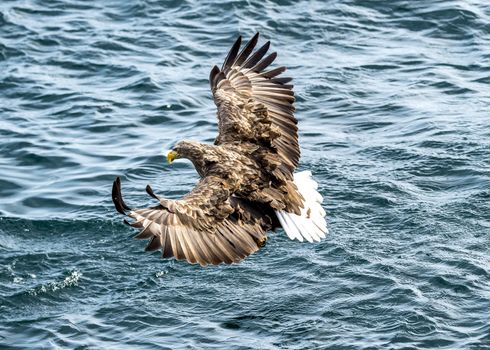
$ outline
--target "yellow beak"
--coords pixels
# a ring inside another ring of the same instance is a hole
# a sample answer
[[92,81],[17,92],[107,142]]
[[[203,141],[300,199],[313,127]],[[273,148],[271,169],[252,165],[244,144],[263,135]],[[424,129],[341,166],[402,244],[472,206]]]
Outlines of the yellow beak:
[[169,151],[167,155],[167,160],[170,165],[178,156],[177,152],[173,151]]

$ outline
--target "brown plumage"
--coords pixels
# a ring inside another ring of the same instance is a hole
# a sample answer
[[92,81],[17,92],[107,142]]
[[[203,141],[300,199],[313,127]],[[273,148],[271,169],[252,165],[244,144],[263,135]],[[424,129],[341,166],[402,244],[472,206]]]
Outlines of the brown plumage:
[[170,162],[174,158],[187,158],[192,162],[201,178],[192,191],[177,201],[157,196],[148,185],[146,191],[160,203],[156,206],[143,209],[131,209],[123,202],[119,177],[114,183],[112,196],[116,209],[135,220],[130,225],[140,230],[136,238],[151,240],[145,250],[161,250],[164,258],[172,257],[201,265],[237,262],[260,248],[266,240],[266,232],[280,226],[275,210],[300,215],[304,200],[294,181],[293,173],[298,164],[300,153],[293,103],[294,95],[290,78],[278,77],[284,71],[284,67],[266,70],[276,57],[276,52],[266,56],[270,43],[264,45],[254,52],[259,36],[258,32],[240,52],[241,36],[234,44],[220,70],[216,65],[210,72],[210,83],[215,103],[218,111],[219,133],[213,145],[181,140],[168,155]]

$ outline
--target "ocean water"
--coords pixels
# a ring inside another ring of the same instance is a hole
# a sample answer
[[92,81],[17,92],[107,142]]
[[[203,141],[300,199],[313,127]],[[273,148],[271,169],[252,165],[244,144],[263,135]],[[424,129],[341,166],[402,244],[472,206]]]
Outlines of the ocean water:
[[[107,1],[1,0],[0,9],[0,349],[490,349],[490,5],[485,1],[354,1]],[[213,64],[220,64],[238,34],[250,37],[258,30],[278,54],[277,64],[286,65],[295,85],[302,152],[300,170],[312,169],[325,201],[330,233],[327,239],[315,245],[290,241],[281,231],[271,235],[266,247],[237,265],[202,268],[143,252],[144,242],[131,239],[135,232],[124,224],[110,202],[112,179],[121,175],[127,201],[136,207],[153,203],[143,190],[148,182],[159,193],[176,199],[190,189],[199,177],[188,162],[167,166],[162,152],[182,138],[211,142],[216,134],[215,109],[206,79]]]

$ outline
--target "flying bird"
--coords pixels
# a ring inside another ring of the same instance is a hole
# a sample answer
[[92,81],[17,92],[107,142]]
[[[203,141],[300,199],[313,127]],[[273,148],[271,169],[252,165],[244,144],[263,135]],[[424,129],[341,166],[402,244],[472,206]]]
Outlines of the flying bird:
[[124,221],[140,231],[134,238],[149,240],[146,251],[161,250],[164,259],[172,257],[205,266],[209,264],[236,263],[256,251],[265,244],[267,232],[282,227],[289,238],[301,241],[320,241],[327,233],[325,212],[321,205],[323,198],[317,191],[318,184],[312,179],[311,171],[295,172],[300,158],[297,121],[294,115],[294,93],[291,78],[279,76],[285,71],[286,67],[268,68],[276,58],[276,52],[267,55],[270,45],[269,41],[255,51],[259,36],[259,32],[241,49],[242,38],[238,37],[228,54],[221,68],[213,66],[209,79],[214,101],[217,107],[218,133],[213,145],[192,141],[179,141],[167,155],[167,160],[170,164],[177,158],[186,158],[192,162],[200,177],[199,181],[191,191],[178,200],[168,199],[157,195],[148,184],[146,192],[159,202],[156,206],[140,209],[131,209],[123,200],[121,193],[121,182],[117,177],[113,185],[112,198],[117,211],[132,218],[132,222]]

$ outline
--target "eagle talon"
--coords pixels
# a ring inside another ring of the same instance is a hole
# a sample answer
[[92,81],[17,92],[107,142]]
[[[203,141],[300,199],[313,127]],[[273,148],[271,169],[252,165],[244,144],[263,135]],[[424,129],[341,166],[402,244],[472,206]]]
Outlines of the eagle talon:
[[265,246],[268,239],[267,237],[262,237],[264,238],[260,240],[256,240],[256,242],[259,248],[261,248]]

